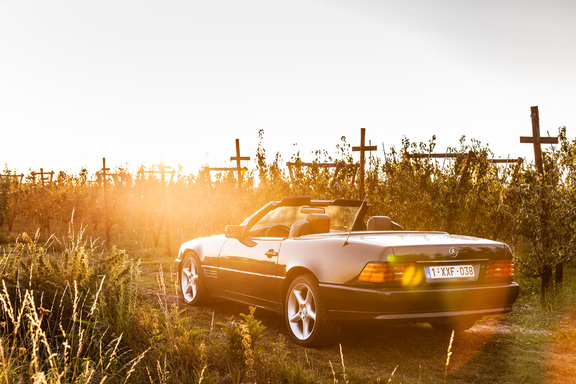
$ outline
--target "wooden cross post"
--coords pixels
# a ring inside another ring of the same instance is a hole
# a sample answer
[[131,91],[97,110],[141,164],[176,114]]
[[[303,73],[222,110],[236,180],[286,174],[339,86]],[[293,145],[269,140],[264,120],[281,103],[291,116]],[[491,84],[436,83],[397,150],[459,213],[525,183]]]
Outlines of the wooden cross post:
[[[54,171],[46,172],[44,172],[43,168],[40,168],[40,172],[32,172],[32,174],[35,178],[36,175],[40,175],[40,179],[42,186],[45,186],[46,181],[51,183],[53,181]],[[48,180],[48,176],[50,176],[50,177]]]
[[230,161],[236,161],[236,170],[238,174],[238,184],[239,190],[241,187],[243,182],[242,177],[243,168],[241,166],[241,162],[242,160],[249,161],[251,157],[242,157],[240,154],[240,144],[239,139],[235,139],[236,147],[236,157],[230,157]]
[[365,146],[365,128],[361,128],[361,141],[360,146],[356,146],[352,147],[352,151],[360,151],[360,178],[359,183],[360,197],[362,200],[365,196],[365,189],[364,185],[365,173],[365,151],[370,151],[377,150],[377,146]]
[[[558,144],[558,137],[541,137],[540,132],[539,115],[538,106],[532,106],[531,109],[532,133],[533,133],[532,137],[520,137],[520,143],[530,143],[534,145],[535,162],[538,172],[542,178],[544,175],[541,144]],[[552,274],[552,269],[546,269],[542,271],[541,291],[542,299],[544,299],[546,291],[551,282]],[[544,229],[547,229],[548,211],[546,201],[546,194],[544,189],[541,189],[540,197],[543,207],[542,224]],[[555,270],[555,280],[556,284],[561,285],[563,278],[563,263],[557,263]]]
[[532,143],[534,147],[535,161],[536,166],[541,176],[544,172],[543,170],[542,153],[541,144],[558,144],[558,137],[541,137],[540,132],[539,115],[538,106],[531,106],[531,114],[533,137],[520,137],[520,143]]
[[250,160],[250,157],[242,157],[240,154],[240,146],[239,139],[236,139],[236,157],[230,157],[230,161],[236,161],[236,167],[232,168],[225,167],[215,168],[209,167],[207,171],[217,171],[217,172],[236,171],[238,174],[238,188],[240,191],[243,181],[242,177],[242,173],[248,169],[241,166],[241,161],[246,161]]
[[161,175],[161,182],[163,183],[167,182],[165,180],[165,176],[166,174],[170,174],[171,175],[170,182],[172,182],[175,174],[175,170],[172,169],[172,167],[161,164],[159,166],[158,164],[159,171]]

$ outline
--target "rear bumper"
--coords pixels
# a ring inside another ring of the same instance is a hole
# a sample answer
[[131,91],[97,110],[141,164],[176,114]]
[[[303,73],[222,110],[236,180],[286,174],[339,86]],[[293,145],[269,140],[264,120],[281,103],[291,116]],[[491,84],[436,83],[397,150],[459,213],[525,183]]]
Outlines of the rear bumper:
[[432,289],[371,289],[321,284],[321,295],[327,302],[330,314],[334,320],[343,321],[379,320],[394,322],[408,322],[431,321],[463,316],[470,317],[479,317],[510,312],[519,292],[519,285],[514,283],[500,285],[464,286],[451,288],[443,287]]

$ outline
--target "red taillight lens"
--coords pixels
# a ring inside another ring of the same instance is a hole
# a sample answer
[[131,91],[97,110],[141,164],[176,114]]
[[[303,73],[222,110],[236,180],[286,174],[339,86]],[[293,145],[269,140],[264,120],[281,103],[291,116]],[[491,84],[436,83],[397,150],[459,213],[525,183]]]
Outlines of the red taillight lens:
[[358,281],[362,282],[377,283],[401,283],[404,285],[412,285],[417,284],[420,280],[420,274],[418,274],[414,264],[403,264],[389,263],[371,262],[366,265],[358,277]]
[[512,278],[514,275],[514,260],[511,259],[507,260],[489,260],[486,271],[486,279],[495,279]]

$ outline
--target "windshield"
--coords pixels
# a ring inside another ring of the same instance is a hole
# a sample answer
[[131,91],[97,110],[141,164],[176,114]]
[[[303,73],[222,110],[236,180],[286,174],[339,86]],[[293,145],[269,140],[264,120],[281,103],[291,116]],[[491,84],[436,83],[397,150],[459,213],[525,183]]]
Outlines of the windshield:
[[355,207],[349,206],[327,206],[326,209],[326,213],[330,216],[331,220],[331,230],[349,231],[353,224],[358,212],[360,208],[359,206]]
[[319,209],[323,210],[330,218],[330,231],[349,231],[360,208],[359,206],[341,206],[329,205],[324,207],[296,206],[281,206],[274,209],[269,212],[258,221],[250,228],[249,233],[254,236],[262,235],[267,229],[275,225],[280,225],[289,228],[295,222],[305,218],[309,214],[309,210],[317,211]]

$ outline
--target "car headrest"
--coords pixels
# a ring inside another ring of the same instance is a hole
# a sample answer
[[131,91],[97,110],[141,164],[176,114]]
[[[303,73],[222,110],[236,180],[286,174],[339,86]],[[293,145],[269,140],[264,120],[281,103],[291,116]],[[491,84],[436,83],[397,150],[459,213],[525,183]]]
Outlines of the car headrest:
[[317,213],[307,214],[306,219],[311,225],[311,233],[326,233],[330,231],[330,219],[329,215]]
[[387,216],[371,216],[367,223],[367,231],[376,231],[399,230],[404,229],[398,224],[394,222]]

